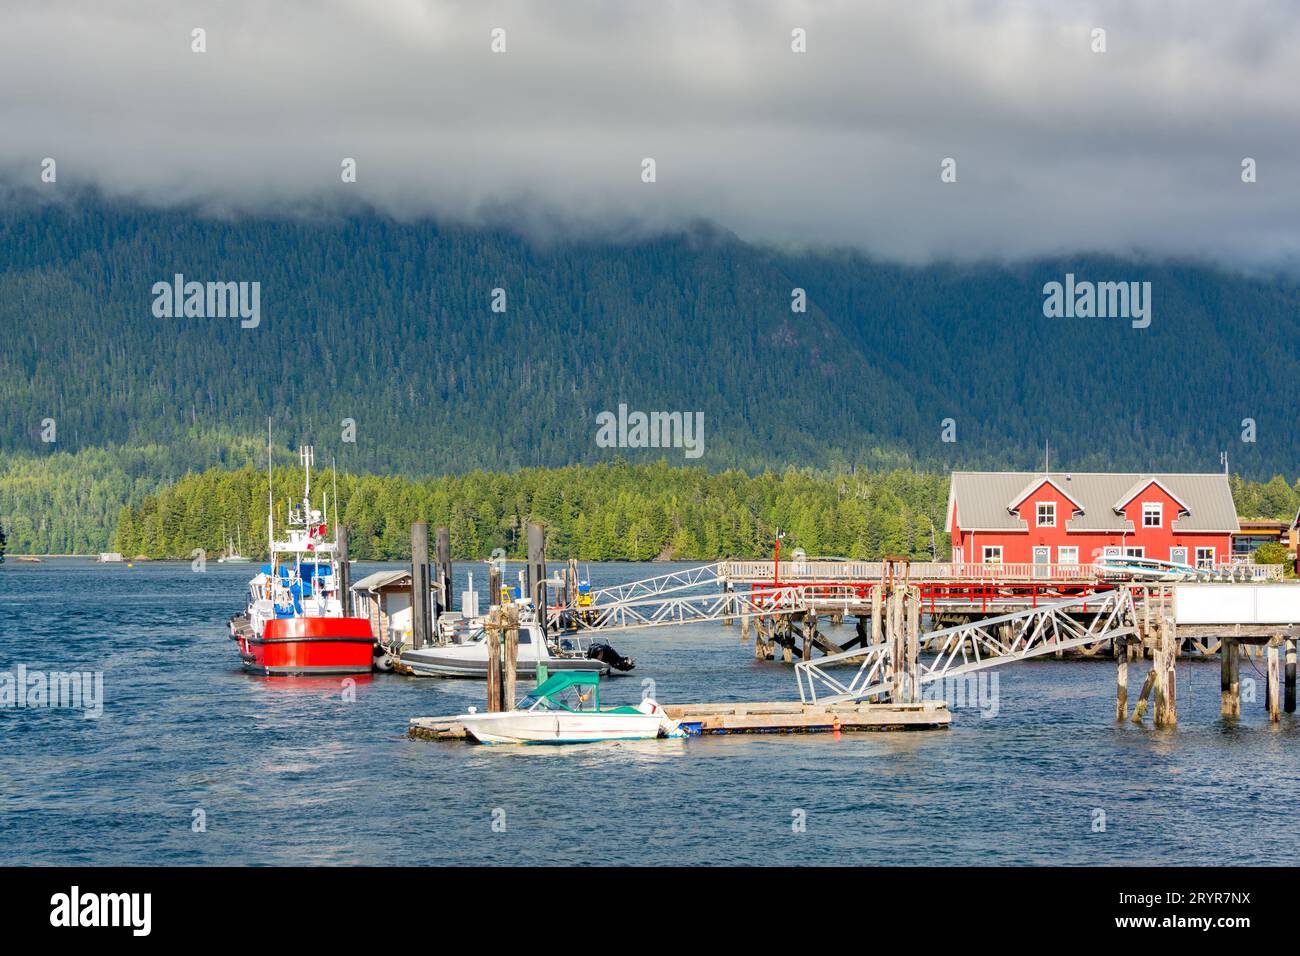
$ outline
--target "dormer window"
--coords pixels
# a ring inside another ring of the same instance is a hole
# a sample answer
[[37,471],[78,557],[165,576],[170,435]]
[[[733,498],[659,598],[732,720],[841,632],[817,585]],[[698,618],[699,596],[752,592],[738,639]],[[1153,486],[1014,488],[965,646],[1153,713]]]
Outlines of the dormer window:
[[1145,528],[1158,528],[1162,526],[1163,512],[1163,504],[1160,502],[1142,502],[1142,526]]
[[1041,502],[1037,504],[1037,519],[1036,523],[1038,527],[1056,527],[1056,502]]

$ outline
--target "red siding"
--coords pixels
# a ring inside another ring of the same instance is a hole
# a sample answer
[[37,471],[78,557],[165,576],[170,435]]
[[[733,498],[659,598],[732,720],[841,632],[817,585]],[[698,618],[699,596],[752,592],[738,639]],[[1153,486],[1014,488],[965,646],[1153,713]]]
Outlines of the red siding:
[[[1188,563],[1195,563],[1197,547],[1214,547],[1216,563],[1227,563],[1231,552],[1231,535],[1227,533],[1175,533],[1170,526],[1179,514],[1179,505],[1154,481],[1134,496],[1124,510],[1133,527],[1133,532],[1070,532],[1065,528],[1076,506],[1053,485],[1045,480],[1019,505],[1018,512],[1027,525],[1027,531],[970,531],[957,527],[956,518],[959,502],[950,518],[953,550],[962,549],[964,562],[981,562],[984,546],[1003,546],[1003,563],[1032,563],[1034,546],[1050,547],[1050,563],[1060,563],[1059,552],[1060,547],[1078,547],[1079,563],[1092,563],[1107,546],[1144,549],[1143,556],[1164,561],[1170,560],[1170,548],[1186,546]],[[1163,507],[1160,527],[1144,528],[1142,522],[1142,505],[1147,502],[1160,502]],[[1037,505],[1041,502],[1055,502],[1057,513],[1055,527],[1037,527]]]

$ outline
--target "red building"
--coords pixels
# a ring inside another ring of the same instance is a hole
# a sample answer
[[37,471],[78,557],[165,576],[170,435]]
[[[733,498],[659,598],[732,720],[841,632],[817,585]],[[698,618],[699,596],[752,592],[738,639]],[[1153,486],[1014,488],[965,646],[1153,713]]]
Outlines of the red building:
[[1205,566],[1229,563],[1233,536],[1240,529],[1226,474],[1147,474],[956,472],[952,475],[947,519],[952,545],[952,560],[958,563],[1089,564],[1102,555],[1128,555]]

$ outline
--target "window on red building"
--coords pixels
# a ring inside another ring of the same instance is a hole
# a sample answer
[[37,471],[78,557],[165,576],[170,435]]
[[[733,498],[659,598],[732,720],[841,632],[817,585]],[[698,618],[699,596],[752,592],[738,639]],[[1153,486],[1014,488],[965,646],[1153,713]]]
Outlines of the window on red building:
[[1037,526],[1042,527],[1056,527],[1056,506],[1055,502],[1042,502],[1037,504]]
[[1162,527],[1163,506],[1161,502],[1143,502],[1142,507],[1143,527]]

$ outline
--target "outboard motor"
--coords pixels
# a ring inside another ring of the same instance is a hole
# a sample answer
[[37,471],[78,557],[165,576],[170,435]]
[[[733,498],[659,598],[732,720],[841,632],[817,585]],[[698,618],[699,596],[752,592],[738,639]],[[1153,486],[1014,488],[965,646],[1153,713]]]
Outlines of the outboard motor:
[[626,672],[632,670],[635,666],[634,660],[620,655],[610,644],[603,642],[595,642],[589,647],[586,655],[588,659],[596,660],[608,665],[615,670]]

